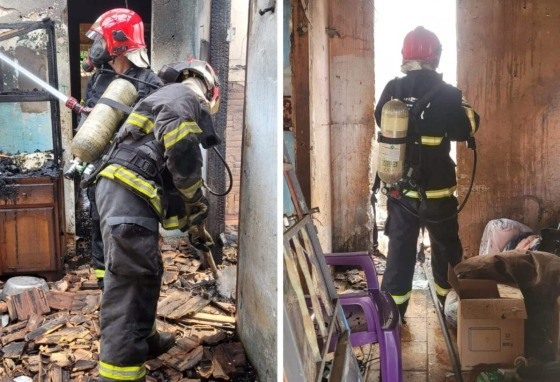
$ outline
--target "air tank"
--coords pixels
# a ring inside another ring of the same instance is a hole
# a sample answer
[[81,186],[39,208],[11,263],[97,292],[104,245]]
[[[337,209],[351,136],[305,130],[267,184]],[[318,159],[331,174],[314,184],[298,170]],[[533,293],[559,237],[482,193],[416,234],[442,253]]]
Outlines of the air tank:
[[[98,102],[92,110],[87,118],[77,132],[71,143],[71,151],[74,156],[80,160],[89,163],[95,162],[101,155],[104,149],[109,143],[122,121],[125,112],[105,104]],[[128,106],[132,106],[136,100],[137,96],[137,92],[133,84],[127,80],[123,79],[115,79],[109,85],[103,94],[101,98],[107,98]]]
[[[379,142],[378,169],[378,174],[381,180],[387,184],[393,184],[397,182],[402,178],[403,172],[406,149],[406,143],[385,143]],[[403,102],[397,99],[390,100],[383,106],[381,120],[381,135],[386,138],[403,138],[407,136],[409,113],[407,105]]]

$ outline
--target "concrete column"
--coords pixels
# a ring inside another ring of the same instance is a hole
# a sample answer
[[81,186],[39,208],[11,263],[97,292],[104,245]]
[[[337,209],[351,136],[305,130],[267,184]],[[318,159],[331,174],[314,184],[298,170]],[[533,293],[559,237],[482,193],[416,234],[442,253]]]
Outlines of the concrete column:
[[332,192],[332,246],[334,252],[346,252],[367,250],[371,243],[372,222],[370,222],[370,155],[374,133],[374,97],[373,0],[352,0],[346,1],[330,0],[330,8],[328,26],[326,33],[329,38],[330,72],[329,70],[331,138],[330,142],[331,156]]
[[273,6],[274,2],[269,0],[251,0],[249,6],[249,17],[245,104],[242,163],[239,238],[237,300],[238,304],[238,332],[250,361],[255,368],[261,381],[277,381],[277,329],[278,325],[277,302],[277,266],[279,249],[277,235],[280,230],[277,187],[280,176],[280,157],[277,151],[279,135],[278,122],[278,111],[277,28],[278,18],[277,11],[267,11],[261,15],[259,11]]
[[208,61],[208,45],[203,41],[210,42],[210,13],[211,1],[203,0],[152,0],[152,57],[152,66],[156,72],[166,63],[183,60],[189,57],[194,57]]
[[[474,188],[467,205],[460,215],[460,232],[466,256],[477,255],[483,230],[488,220],[503,217],[518,220],[534,229],[558,224],[560,218],[558,204],[560,197],[560,174],[557,169],[557,159],[560,155],[560,99],[559,95],[560,81],[557,37],[560,33],[560,2],[555,0],[497,1],[458,1],[457,27],[458,35],[458,86],[481,117],[480,131],[476,135],[479,156]],[[458,144],[459,199],[464,198],[471,176],[473,154]]]
[[308,2],[305,11],[309,24],[309,86],[310,160],[310,208],[319,207],[320,213],[314,215],[315,224],[318,230],[318,236],[324,252],[331,252],[332,247],[333,225],[332,206],[333,202],[332,193],[331,114],[330,101],[331,103],[329,65],[329,38],[326,32],[328,25],[329,2],[324,1]]

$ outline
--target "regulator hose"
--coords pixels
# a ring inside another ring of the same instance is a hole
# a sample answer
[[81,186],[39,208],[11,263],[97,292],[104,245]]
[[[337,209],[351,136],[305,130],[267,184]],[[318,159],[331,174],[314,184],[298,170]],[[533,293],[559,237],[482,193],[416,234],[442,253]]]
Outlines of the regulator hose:
[[466,204],[468,200],[471,193],[474,182],[476,172],[477,162],[477,156],[476,145],[474,137],[470,137],[467,141],[468,147],[473,150],[473,168],[470,182],[468,190],[463,201],[459,207],[456,212],[447,217],[437,220],[428,219],[424,219],[420,218],[419,214],[397,198],[388,193],[389,197],[396,202],[406,211],[412,215],[426,222],[434,224],[438,224],[449,220],[457,216],[462,211]]
[[[206,187],[209,192],[213,195],[220,197],[225,196],[230,193],[233,185],[233,178],[231,170],[225,159],[217,149],[216,147],[212,147],[213,149],[224,165],[229,177],[229,186],[227,190],[223,193],[217,193],[215,192],[207,186]],[[124,78],[128,80],[142,83],[150,86],[157,89],[161,88],[161,86],[157,85],[126,75],[117,73],[113,70],[102,68],[97,70],[102,73],[109,73],[115,75],[115,76]]]

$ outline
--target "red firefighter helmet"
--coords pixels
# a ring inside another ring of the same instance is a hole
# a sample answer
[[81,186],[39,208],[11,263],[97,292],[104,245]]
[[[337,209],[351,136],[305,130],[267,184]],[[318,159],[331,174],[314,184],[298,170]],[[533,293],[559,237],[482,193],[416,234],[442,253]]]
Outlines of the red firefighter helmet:
[[90,38],[94,39],[99,36],[105,39],[107,46],[107,50],[111,56],[117,56],[132,51],[146,47],[144,36],[144,26],[142,20],[138,14],[131,10],[122,8],[117,8],[108,11],[101,15],[90,28],[86,35]]
[[437,67],[440,59],[442,48],[441,44],[437,36],[432,32],[420,26],[407,34],[404,40],[402,51],[403,61],[419,60],[433,65]]

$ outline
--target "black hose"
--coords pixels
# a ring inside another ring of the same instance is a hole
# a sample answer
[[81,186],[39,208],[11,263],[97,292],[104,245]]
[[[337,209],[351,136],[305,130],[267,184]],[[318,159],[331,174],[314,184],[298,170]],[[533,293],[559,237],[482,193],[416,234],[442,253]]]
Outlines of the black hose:
[[206,187],[210,193],[216,196],[221,197],[226,195],[231,191],[233,184],[232,173],[226,161],[219,151],[218,151],[216,147],[212,147],[212,148],[218,156],[223,163],[227,171],[230,182],[228,189],[223,193],[220,194],[215,192],[208,187],[209,186]]
[[[422,219],[423,221],[434,224],[438,224],[446,221],[451,219],[455,217],[462,211],[466,204],[471,193],[474,182],[476,172],[477,160],[477,152],[475,147],[473,150],[473,168],[470,182],[468,190],[463,201],[459,207],[456,212],[447,217],[438,220],[426,219]],[[388,195],[389,197],[400,205],[403,209],[411,214],[416,217],[420,219],[420,215],[410,208],[409,206],[399,200],[399,198],[393,197],[389,192]]]
[[435,288],[435,283],[432,275],[428,272],[426,264],[422,262],[422,267],[428,282],[430,293],[436,312],[440,326],[444,339],[450,358],[455,376],[457,382],[463,382],[460,362],[454,347],[452,343],[448,328],[447,327],[445,319],[444,314],[438,305],[439,301]]
[[98,71],[102,73],[109,73],[115,75],[115,76],[124,78],[130,81],[132,81],[139,82],[157,89],[161,87],[161,86],[147,82],[147,81],[142,80],[123,74],[118,73],[113,70],[104,68],[99,68]]

